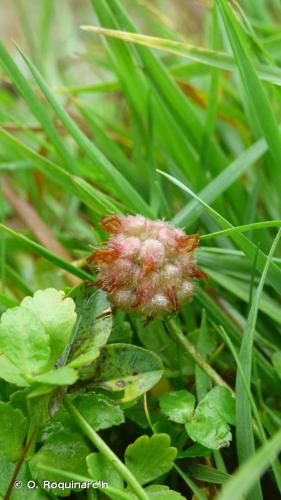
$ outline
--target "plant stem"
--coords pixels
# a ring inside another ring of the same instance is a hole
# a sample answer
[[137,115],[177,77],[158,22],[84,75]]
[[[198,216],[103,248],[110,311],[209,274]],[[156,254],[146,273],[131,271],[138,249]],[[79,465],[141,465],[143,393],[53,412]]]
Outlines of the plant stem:
[[170,332],[177,341],[188,353],[192,357],[195,362],[211,379],[217,385],[223,386],[228,389],[231,393],[234,398],[235,394],[231,388],[213,368],[203,359],[194,346],[185,336],[174,320],[170,319],[166,319],[166,324]]
[[109,447],[98,434],[94,430],[83,417],[80,413],[71,402],[67,396],[64,400],[64,405],[74,418],[76,422],[79,426],[83,432],[91,441],[96,447],[113,466],[119,473],[128,484],[140,500],[149,500],[148,496],[133,474],[130,471],[123,463],[113,452]]
[[37,427],[33,425],[33,428],[29,435],[19,460],[15,467],[14,472],[8,486],[8,488],[4,497],[3,500],[9,500],[16,479],[21,467],[23,464],[28,452],[30,447],[37,432]]

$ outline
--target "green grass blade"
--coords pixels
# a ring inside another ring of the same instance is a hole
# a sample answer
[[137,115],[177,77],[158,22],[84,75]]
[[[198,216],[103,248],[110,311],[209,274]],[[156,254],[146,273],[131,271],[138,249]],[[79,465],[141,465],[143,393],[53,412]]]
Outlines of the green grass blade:
[[22,74],[7,51],[4,45],[0,41],[0,63],[3,67],[4,71],[8,73],[14,84],[19,92],[23,97],[25,101],[34,115],[38,120],[49,137],[52,143],[55,147],[61,159],[69,171],[73,173],[77,172],[77,167],[72,157],[65,146],[63,141],[59,133],[40,100],[36,96],[27,80]]
[[242,83],[251,109],[254,113],[258,121],[259,125],[268,144],[270,153],[273,160],[271,167],[271,177],[279,193],[281,192],[281,171],[280,167],[281,157],[281,138],[273,111],[266,94],[256,73],[251,56],[247,50],[245,42],[238,24],[229,6],[225,0],[216,0],[223,20],[234,55],[239,71]]
[[[141,45],[147,47],[158,49],[166,52],[190,59],[192,61],[196,61],[202,64],[215,68],[228,71],[236,71],[236,65],[233,57],[226,53],[195,46],[189,44],[161,38],[126,31],[122,31],[93,26],[82,26],[81,28],[85,31],[97,33],[107,36]],[[270,66],[263,64],[256,64],[255,68],[260,79],[281,86],[281,70],[274,66]]]
[[[233,225],[229,222],[215,210],[212,208],[180,181],[172,176],[158,170],[158,172],[191,196],[200,204],[205,208],[219,226],[220,226],[224,229],[232,229]],[[256,254],[256,245],[249,240],[242,234],[231,234],[231,237],[238,247],[253,260]],[[281,295],[281,271],[275,264],[271,263],[268,275],[268,281],[275,290]],[[261,273],[266,262],[266,255],[260,250],[257,260],[257,267]]]
[[[238,371],[236,379],[236,418],[237,422],[236,435],[236,440],[239,463],[246,461],[250,456],[254,454],[255,448],[252,424],[251,407],[241,374]],[[255,296],[252,303],[242,341],[239,358],[247,383],[251,384],[251,375],[252,365],[253,347],[255,328],[261,296],[267,273],[269,269],[270,263],[275,251],[281,235],[280,229],[273,243],[265,264]],[[257,484],[249,494],[249,498],[263,498],[260,486]]]
[[59,166],[39,154],[7,132],[0,127],[0,141],[6,144],[9,148],[14,150],[19,155],[29,159],[33,163],[35,167],[41,171],[53,181],[76,196],[87,206],[99,214],[104,215],[107,213],[115,213],[121,211],[119,206],[114,203],[111,199],[100,192],[89,184],[83,179],[76,176],[72,176]]
[[0,231],[6,233],[20,242],[26,245],[30,249],[56,266],[82,279],[87,280],[93,281],[93,276],[71,264],[58,257],[54,254],[39,244],[27,237],[22,234],[17,232],[6,226],[0,223]]
[[69,132],[77,143],[85,153],[101,170],[122,200],[125,200],[130,208],[140,212],[147,216],[152,216],[153,214],[148,206],[138,193],[131,185],[96,147],[85,135],[79,128],[52,93],[44,79],[36,68],[26,55],[19,49],[20,52],[24,60],[43,93],[55,112],[57,116]]
[[[208,185],[201,190],[199,194],[201,199],[210,204],[218,198],[227,189],[260,158],[261,158],[267,149],[267,145],[265,139],[261,139],[244,151],[234,160],[218,175],[214,179],[210,181]],[[193,200],[180,210],[174,218],[173,222],[178,225],[186,225],[186,228],[193,223],[202,212],[202,207],[194,200]]]
[[227,481],[218,497],[218,500],[240,500],[245,497],[255,483],[263,474],[276,458],[281,450],[281,430],[280,430],[270,439],[246,462],[240,467],[230,480]]
[[[205,361],[207,360],[208,348],[208,341],[209,335],[208,331],[206,315],[206,311],[203,309],[202,316],[199,334],[197,342],[197,351]],[[211,388],[211,383],[210,379],[205,372],[203,372],[201,368],[197,365],[195,367],[195,377],[197,400],[199,401],[204,398],[207,393]]]
[[266,221],[247,224],[245,225],[237,226],[234,228],[227,229],[204,235],[200,236],[200,240],[206,240],[222,236],[226,236],[232,234],[246,232],[250,230],[256,230],[271,227],[277,227],[281,226],[281,220],[272,220],[270,221]]

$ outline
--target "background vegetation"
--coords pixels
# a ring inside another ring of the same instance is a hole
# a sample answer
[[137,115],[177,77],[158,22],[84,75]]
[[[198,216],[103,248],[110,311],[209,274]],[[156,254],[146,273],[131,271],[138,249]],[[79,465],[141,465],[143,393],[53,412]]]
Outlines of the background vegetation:
[[[0,359],[0,445],[0,494],[6,498],[49,498],[67,494],[57,490],[8,489],[14,471],[23,480],[92,478],[108,480],[109,490],[70,493],[75,497],[179,499],[184,498],[280,498],[281,472],[278,454],[281,449],[280,421],[281,334],[281,261],[279,239],[281,192],[281,142],[280,129],[281,99],[280,36],[281,8],[279,0],[249,0],[208,2],[101,0],[79,2],[43,0],[37,3],[19,0],[2,5],[3,42],[0,46],[0,221],[1,282],[0,305],[3,320],[0,335],[1,354],[11,349],[6,341],[13,327],[24,330],[22,317],[11,316],[10,330],[5,324],[8,311],[39,289],[62,289],[75,301],[79,324],[74,330],[81,336],[82,326],[92,340],[91,363],[104,343],[112,373],[107,366],[105,386],[94,376],[94,390],[83,386],[85,360],[64,356],[61,375],[25,374],[23,364],[25,349],[38,355],[30,334],[12,355],[18,378],[6,378],[7,366]],[[114,311],[111,317],[105,297],[80,283],[95,280],[95,271],[85,259],[106,237],[98,223],[108,213],[141,214],[151,219],[164,218],[189,233],[200,232],[200,248],[196,253],[198,264],[209,276],[208,284],[199,283],[195,297],[175,317],[161,318],[146,324],[143,318]],[[58,385],[69,386],[69,397],[50,421],[47,405],[63,398]],[[113,381],[120,375],[132,378],[133,389],[120,395]],[[62,314],[54,291],[43,299],[43,309]],[[54,359],[73,348],[73,337],[67,337],[61,349],[52,351]],[[128,366],[120,364],[120,348],[126,343]],[[92,328],[102,317],[102,342]],[[65,329],[58,319],[50,338]],[[132,373],[135,352],[139,374]],[[74,324],[68,311],[69,333]]]

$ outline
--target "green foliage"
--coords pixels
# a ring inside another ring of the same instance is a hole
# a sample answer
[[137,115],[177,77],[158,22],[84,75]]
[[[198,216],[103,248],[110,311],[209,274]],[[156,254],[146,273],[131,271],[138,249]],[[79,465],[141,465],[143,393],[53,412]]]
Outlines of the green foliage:
[[[28,1],[19,0],[2,9],[6,25],[0,46],[0,479],[0,498],[5,497],[18,464],[17,479],[23,483],[22,489],[11,488],[10,500],[41,499],[50,497],[175,500],[216,496],[220,499],[261,498],[268,492],[276,499],[281,494],[280,435],[280,383],[281,267],[279,235],[281,174],[280,103],[281,70],[280,45],[281,5],[277,0],[216,0],[206,7],[204,2],[186,2],[150,1],[111,0],[80,2],[78,9],[66,0],[43,0],[30,8]],[[103,244],[107,236],[98,223],[108,214],[140,214],[150,218],[166,220],[190,233],[200,234],[200,247],[195,251],[198,264],[209,276],[208,284],[198,283],[193,299],[172,317],[145,318],[112,308],[105,293],[94,285],[96,270],[86,257]],[[81,491],[43,488],[42,479],[69,481],[107,480],[108,489]],[[26,487],[28,479],[37,482],[34,490]],[[9,32],[16,38],[16,46],[11,43]]]
[[82,415],[87,421],[96,431],[118,425],[124,422],[124,415],[120,406],[106,396],[101,394],[93,393],[84,393],[75,398],[75,405]]
[[216,449],[228,445],[232,438],[228,423],[233,425],[235,422],[235,402],[229,391],[222,387],[216,387],[209,392],[199,403],[191,419],[184,424],[187,432],[193,441],[197,442],[207,448]]
[[280,378],[281,378],[281,351],[278,351],[274,353],[272,357],[272,362],[275,369]]
[[[0,333],[0,343],[2,354],[2,377],[6,380],[21,385],[29,385],[34,381],[56,384],[60,377],[60,372],[53,371],[47,373],[64,349],[76,320],[75,305],[71,298],[65,298],[65,293],[50,289],[34,293],[34,298],[28,297],[22,301],[20,306],[9,309],[1,316]],[[72,383],[77,379],[72,369],[64,370],[61,373],[67,380],[72,379]]]
[[26,435],[27,427],[27,420],[24,416],[21,410],[13,408],[11,404],[9,403],[0,402],[0,442],[1,454],[9,461],[13,461],[17,460],[20,456],[22,450],[24,439]]
[[[43,484],[43,480],[50,481],[54,481],[58,482],[64,480],[64,478],[55,474],[48,474],[40,467],[46,465],[51,465],[56,464],[56,468],[83,475],[87,475],[87,471],[86,458],[90,452],[90,448],[83,438],[77,433],[68,433],[63,431],[59,431],[51,435],[46,441],[40,451],[36,453],[30,462],[30,469],[33,475],[40,484]],[[52,488],[52,492],[61,496],[69,496],[71,492],[69,488],[64,490]]]
[[160,407],[164,414],[168,416],[170,420],[177,423],[184,424],[192,415],[194,408],[195,402],[195,398],[192,393],[185,390],[181,390],[168,393],[164,393],[160,398]]
[[99,358],[91,365],[83,367],[80,371],[80,378],[90,386],[103,389],[114,392],[123,392],[123,394],[119,399],[120,402],[126,402],[135,399],[140,395],[147,391],[158,382],[163,372],[161,360],[154,353],[136,346],[119,343],[105,346],[101,349]]
[[[218,386],[213,389],[202,399],[194,411],[195,401],[193,394],[185,390],[171,392],[163,394],[160,399],[160,406],[163,413],[169,417],[169,419],[177,423],[184,424],[187,432],[191,439],[203,447],[203,457],[205,454],[205,448],[210,449],[216,449],[228,445],[231,440],[231,434],[228,424],[235,425],[235,403],[234,399],[226,388]],[[183,452],[180,457],[195,456],[200,456],[201,451],[200,447],[190,453],[188,449],[187,453]]]
[[159,477],[169,471],[173,466],[173,462],[177,454],[176,448],[170,446],[170,437],[166,434],[157,434],[150,437],[146,435],[141,436],[133,443],[128,446],[125,452],[125,463],[141,484],[145,484]]
[[[167,486],[163,485],[152,485],[144,489],[147,494],[149,499],[156,500],[182,500],[184,497],[175,491],[171,490]],[[136,498],[135,494],[130,494],[130,498]]]
[[69,355],[69,365],[76,368],[92,362],[99,356],[100,349],[107,341],[112,329],[112,317],[110,307],[105,293],[99,290],[92,292],[91,288],[87,290],[82,284],[74,293],[74,296],[78,313],[78,317],[73,337],[74,338]]
[[43,291],[39,290],[34,294],[33,298],[27,297],[22,301],[21,306],[34,312],[44,326],[45,331],[49,338],[49,343],[51,352],[50,361],[50,365],[53,365],[58,358],[62,353],[67,343],[70,336],[76,320],[75,305],[73,301],[69,298],[67,298],[63,292],[59,292],[53,289],[48,289]]
[[88,455],[86,459],[89,474],[94,480],[107,481],[109,485],[123,490],[123,480],[120,475],[112,465],[107,458],[106,458],[100,453],[93,453]]

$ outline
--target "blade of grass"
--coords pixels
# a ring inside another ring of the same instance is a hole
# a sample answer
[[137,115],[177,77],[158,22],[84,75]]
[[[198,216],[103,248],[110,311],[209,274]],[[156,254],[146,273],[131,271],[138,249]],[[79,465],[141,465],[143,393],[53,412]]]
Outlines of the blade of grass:
[[[239,346],[241,344],[242,332],[232,315],[230,315],[222,308],[220,303],[216,303],[202,288],[198,288],[196,293],[195,300],[204,308],[208,311],[208,317],[213,320],[216,325],[223,325],[224,327],[235,344]],[[274,393],[279,395],[280,389],[280,382],[275,371],[274,370],[271,363],[269,363],[267,359],[259,350],[255,348],[255,355],[258,363],[259,369],[262,373],[265,382],[274,392]]]
[[271,227],[277,227],[281,226],[281,219],[279,220],[275,220],[259,222],[238,226],[231,228],[200,236],[200,240],[207,240],[211,238],[217,238],[215,237],[225,236],[237,233],[246,232],[250,230],[255,230]]
[[[184,136],[188,137],[191,147],[197,150],[197,154],[200,154],[202,141],[202,132],[203,130],[201,122],[193,108],[184,94],[180,89],[160,59],[147,47],[136,45],[135,49],[143,64],[147,75],[161,101],[169,111],[170,115],[174,117]],[[127,15],[126,11],[118,0],[106,0],[106,4],[110,7],[112,14],[117,21],[118,26],[124,31],[126,30],[136,33],[137,30]],[[225,164],[225,157],[221,148],[213,141],[210,142],[210,155],[211,161],[210,166],[216,171],[221,170]],[[198,168],[201,169],[201,176],[204,175],[200,163]],[[96,9],[97,9],[96,2],[93,2]]]
[[69,272],[75,276],[88,281],[93,281],[93,276],[58,257],[48,250],[34,241],[23,235],[0,223],[0,232],[4,232],[16,239],[20,242],[26,245],[28,248],[44,258],[56,266]]
[[251,489],[254,484],[258,480],[277,457],[281,450],[281,430],[280,430],[271,438],[246,462],[240,467],[230,480],[227,481],[223,487],[221,493],[217,496],[218,500],[241,500]]
[[242,83],[246,93],[250,107],[254,112],[264,136],[268,144],[270,153],[273,160],[270,170],[273,183],[280,194],[281,191],[281,172],[280,168],[281,152],[281,138],[273,111],[266,94],[256,73],[250,53],[248,53],[246,44],[242,33],[230,7],[225,0],[216,0],[220,12],[223,20],[239,71]]
[[[210,204],[214,201],[232,185],[250,167],[260,158],[266,153],[268,147],[264,139],[261,139],[244,151],[233,161],[205,187],[200,191],[199,195],[201,199]],[[178,212],[173,221],[177,225],[186,225],[186,227],[192,224],[201,213],[203,208],[194,200],[192,200]]]
[[[208,339],[209,335],[207,326],[206,313],[205,308],[202,313],[201,323],[197,343],[197,351],[206,362],[208,351]],[[204,372],[202,370],[197,364],[195,367],[195,377],[197,400],[199,401],[204,398],[207,393],[211,388],[211,384],[209,376]]]
[[[92,32],[101,34],[105,36],[112,37],[137,44],[147,47],[154,48],[183,57],[186,57],[192,61],[196,61],[208,66],[227,71],[236,71],[236,66],[234,58],[227,53],[194,46],[190,44],[131,32],[109,29],[103,27],[93,26],[80,26],[85,31]],[[281,70],[274,66],[270,66],[263,64],[257,63],[255,67],[258,75],[261,79],[279,86],[281,85]]]
[[[236,378],[236,419],[237,423],[236,432],[236,440],[239,464],[245,461],[254,454],[255,450],[254,438],[252,425],[251,406],[239,371]],[[240,349],[239,358],[247,383],[250,385],[251,381],[253,346],[256,322],[258,314],[259,306],[263,288],[269,268],[271,260],[275,251],[281,235],[281,229],[280,229],[273,243],[265,264],[255,296],[252,303],[247,322]],[[258,482],[249,495],[249,498],[263,498],[260,486]]]
[[[186,192],[205,208],[215,221],[224,229],[228,229],[233,228],[232,224],[230,223],[216,211],[212,208],[200,198],[191,190],[181,182],[172,176],[159,170],[158,171],[160,174],[167,178],[181,189]],[[256,245],[249,240],[242,234],[231,234],[231,237],[238,247],[243,250],[244,253],[254,260],[255,256],[256,250]],[[270,268],[268,274],[268,281],[271,285],[277,292],[277,293],[281,293],[281,271],[275,264],[271,263]],[[266,261],[266,255],[260,250],[257,260],[257,267],[261,273]]]
[[[242,300],[247,303],[249,302],[249,293],[250,289],[249,284],[242,281],[226,275],[223,273],[216,271],[207,269],[206,270],[210,278],[225,289],[229,291],[234,295],[238,297]],[[260,301],[260,310],[271,318],[276,321],[277,324],[281,325],[281,315],[280,304],[273,300],[270,296],[263,294]]]
[[85,135],[79,128],[52,93],[44,79],[40,73],[29,59],[19,47],[18,49],[21,55],[26,64],[29,68],[33,76],[47,100],[62,123],[72,136],[77,143],[85,153],[102,171],[107,178],[110,184],[120,198],[125,200],[131,208],[142,213],[147,216],[153,216],[153,215],[149,207],[139,194],[125,178],[96,147]]
[[[267,441],[267,437],[263,427],[261,419],[253,396],[249,385],[246,379],[237,353],[233,344],[231,340],[222,326],[220,327],[216,327],[218,331],[221,335],[224,341],[227,345],[234,358],[239,372],[252,409],[253,415],[257,424],[261,441],[264,445]],[[272,464],[272,466],[275,477],[280,493],[281,493],[281,468],[280,463],[277,458]]]
[[0,128],[0,140],[19,155],[29,159],[33,163],[35,167],[41,171],[53,181],[77,196],[83,203],[94,211],[101,215],[108,213],[113,213],[120,212],[120,207],[117,206],[111,198],[105,195],[86,182],[85,180],[76,176],[72,176],[58,165],[42,156],[4,130]]
[[[133,112],[137,117],[140,130],[145,134],[147,129],[148,119],[147,113],[148,107],[147,103],[151,90],[151,82],[147,77],[147,72],[142,71],[142,62],[139,55],[126,44],[121,41],[112,39],[108,39],[106,46],[113,65],[114,71],[119,77],[124,93],[130,104]],[[164,150],[167,151],[168,156],[172,155],[179,166],[191,182],[196,186],[199,177],[200,167],[198,159],[195,153],[193,144],[188,140],[186,131],[181,127],[176,118],[175,114],[161,97],[157,89],[153,94],[153,107],[155,123],[155,129],[157,132],[157,136]],[[103,25],[116,28],[121,24],[129,21],[117,17],[120,12],[120,6],[117,5],[117,14],[113,11],[107,2],[92,2],[99,20]],[[158,81],[165,85],[167,84],[166,80],[170,77],[168,72],[158,77]],[[190,113],[193,111],[185,103],[186,99],[182,95],[182,105],[186,105],[186,110]],[[181,92],[171,77],[173,89],[175,87],[177,93]],[[158,64],[158,60],[153,62]]]
[[174,467],[178,473],[182,478],[188,486],[193,493],[195,494],[197,499],[200,500],[207,500],[207,497],[203,491],[197,486],[177,464],[174,464]]
[[22,74],[2,43],[0,41],[0,62],[5,72],[7,72],[12,80],[18,91],[23,97],[25,101],[34,115],[40,123],[56,149],[60,157],[67,168],[72,173],[77,172],[77,167],[74,160],[64,144],[57,129],[48,114],[44,106],[36,96],[27,80]]

